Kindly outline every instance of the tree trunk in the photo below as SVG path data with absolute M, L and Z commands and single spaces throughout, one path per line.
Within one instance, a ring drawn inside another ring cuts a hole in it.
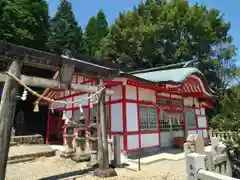
M 6 167 L 8 157 L 9 147 L 11 136 L 11 131 L 13 124 L 14 116 L 15 112 L 16 102 L 18 94 L 18 84 L 15 80 L 10 77 L 7 77 L 3 90 L 2 97 L 0 105 L 0 157 L 0 179 L 3 180 L 5 179 Z M 16 76 L 18 78 L 20 78 L 20 66 L 18 62 L 17 61 L 13 61 L 9 69 L 9 72 Z
M 105 90 L 104 90 L 100 93 L 99 100 L 97 106 L 97 125 L 98 145 L 98 154 L 99 168 L 97 169 L 93 172 L 93 175 L 101 177 L 110 177 L 115 176 L 117 175 L 114 169 L 110 168 L 109 167 L 109 157 L 108 146 L 107 127 L 107 121 L 105 115 Z M 99 81 L 99 88 L 101 88 L 104 86 L 103 81 L 101 78 Z
M 102 147 L 102 151 L 103 161 L 99 164 L 101 164 L 100 168 L 104 169 L 108 169 L 109 167 L 109 157 L 108 146 L 107 125 L 106 115 L 105 108 L 105 91 L 104 89 L 101 93 L 99 101 L 100 120 L 101 128 L 101 133 Z M 100 80 L 100 85 L 101 89 L 103 85 L 103 81 L 101 78 Z
M 105 91 L 103 90 L 100 94 L 98 103 L 97 108 L 97 115 L 98 121 L 97 125 L 98 139 L 98 152 L 99 168 L 102 169 L 107 169 L 109 168 L 108 151 L 107 131 L 106 127 L 105 108 L 104 103 L 105 105 Z M 103 86 L 103 80 L 99 80 L 99 88 L 102 88 Z

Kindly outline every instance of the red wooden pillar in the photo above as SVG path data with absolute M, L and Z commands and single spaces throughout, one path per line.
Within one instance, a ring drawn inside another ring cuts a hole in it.
M 136 86 L 136 90 L 137 102 L 137 110 L 138 124 L 138 139 L 139 145 L 139 149 L 140 151 L 142 147 L 141 146 L 141 135 L 140 122 L 141 124 L 140 119 L 140 111 L 139 96 L 139 87 Z
M 109 115 L 108 113 L 109 116 L 108 121 L 109 119 L 108 126 L 109 137 L 111 140 L 112 136 L 112 124 L 111 120 L 112 122 L 111 113 L 112 115 L 111 108 L 111 102 L 110 104 L 111 100 L 111 96 L 110 95 L 108 101 L 110 102 L 108 104 L 109 108 L 108 106 L 109 110 Z
M 192 106 L 192 108 L 194 112 L 195 119 L 196 123 L 196 127 L 197 131 L 199 130 L 198 127 L 198 117 L 196 113 L 196 107 L 194 100 L 194 97 L 192 97 L 193 99 L 193 105 L 195 105 L 195 106 Z
M 156 111 L 157 115 L 156 113 L 157 117 L 156 115 L 157 121 L 158 131 L 159 145 L 160 147 L 161 145 L 161 141 L 160 128 L 161 128 L 160 125 L 160 109 L 158 107 L 158 99 L 157 92 L 155 93 L 156 95 Z
M 127 130 L 127 125 L 126 123 L 127 119 L 126 115 L 127 117 L 126 110 L 126 85 L 122 85 L 122 111 L 123 115 L 122 113 L 123 121 L 123 139 L 124 145 L 123 149 L 126 151 L 128 149 L 127 134 L 126 136 Z

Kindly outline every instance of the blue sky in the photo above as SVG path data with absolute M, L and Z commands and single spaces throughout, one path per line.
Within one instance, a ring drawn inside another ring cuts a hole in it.
M 138 4 L 141 0 L 119 0 L 121 1 L 115 0 L 69 0 L 72 4 L 74 13 L 76 18 L 81 26 L 85 27 L 90 17 L 96 15 L 99 9 L 103 9 L 108 21 L 108 23 L 112 23 L 118 16 L 119 12 L 126 10 L 131 10 L 133 6 Z M 240 0 L 188 0 L 192 4 L 198 2 L 202 4 L 206 4 L 210 8 L 214 8 L 218 9 L 225 14 L 225 20 L 231 22 L 231 28 L 230 33 L 233 37 L 233 42 L 236 46 L 236 47 L 240 49 L 240 23 L 238 23 L 238 19 L 240 3 Z M 61 0 L 47 0 L 49 3 L 50 16 L 54 15 L 59 4 Z M 240 51 L 239 49 L 236 57 L 237 63 L 240 67 Z

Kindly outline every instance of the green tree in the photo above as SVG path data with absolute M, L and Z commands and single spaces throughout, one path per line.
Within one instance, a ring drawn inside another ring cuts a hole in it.
M 240 70 L 239 66 L 236 70 L 236 74 L 239 78 L 240 74 Z
M 96 40 L 97 42 L 96 31 L 96 18 L 97 17 L 93 16 L 89 19 L 89 21 L 85 29 L 85 38 L 87 50 L 89 55 L 91 55 L 95 54 L 96 50 L 95 51 Z
M 0 3 L 0 39 L 6 41 L 17 44 L 29 47 L 38 49 L 45 50 L 49 27 L 48 16 L 48 8 L 47 4 L 45 0 L 37 0 L 39 1 L 31 0 L 17 0 L 13 1 L 7 0 L 2 0 Z
M 209 81 L 209 83 L 216 91 L 222 84 L 222 74 L 220 74 L 225 67 L 223 62 L 231 60 L 235 52 L 235 48 L 231 43 L 232 39 L 228 34 L 230 27 L 230 23 L 223 22 L 223 17 L 217 9 L 209 9 L 205 6 L 197 4 L 191 6 L 184 0 L 174 0 L 170 3 L 161 2 L 157 2 L 150 0 L 145 3 L 141 3 L 131 11 L 127 12 L 121 13 L 115 23 L 110 27 L 108 36 L 103 40 L 104 44 L 101 48 L 101 57 L 107 61 L 112 61 L 117 64 L 122 68 L 127 68 L 133 70 L 138 69 L 142 69 L 175 63 L 184 61 L 195 60 L 199 61 L 199 68 L 205 75 Z
M 228 157 L 230 161 L 233 171 L 233 177 L 240 179 L 240 159 L 239 155 L 240 151 L 240 102 L 240 86 L 239 84 L 237 85 L 232 87 L 222 96 L 221 103 L 222 107 L 219 114 L 218 114 L 213 118 L 212 123 L 213 127 L 221 131 L 230 132 L 235 132 L 231 139 L 225 139 L 223 142 L 226 144 Z
M 107 36 L 108 32 L 108 24 L 106 20 L 106 17 L 103 11 L 101 10 L 100 10 L 97 15 L 96 17 L 91 17 L 86 27 L 85 32 L 85 37 L 87 45 L 87 47 L 89 55 L 95 56 L 98 52 L 100 49 L 102 39 Z
M 50 51 L 60 55 L 65 53 L 67 52 L 74 56 L 74 54 L 78 54 L 85 53 L 86 51 L 85 44 L 81 27 L 78 24 L 72 11 L 72 7 L 70 3 L 66 0 L 62 0 L 55 15 L 51 20 L 50 25 L 50 30 L 48 44 Z
M 222 107 L 219 114 L 214 117 L 212 122 L 214 127 L 221 130 L 235 132 L 240 133 L 240 85 L 235 85 L 226 91 L 226 93 L 221 98 L 221 103 Z M 240 146 L 240 141 L 239 144 Z

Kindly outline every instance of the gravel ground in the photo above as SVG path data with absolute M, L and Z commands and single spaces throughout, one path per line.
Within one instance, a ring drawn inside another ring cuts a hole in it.
M 13 164 L 8 164 L 7 169 L 6 180 L 41 180 L 39 179 L 46 180 L 50 180 L 63 179 L 65 174 L 65 177 L 69 176 L 73 176 L 80 173 L 78 172 L 86 167 L 84 163 L 74 163 L 73 161 L 64 159 L 57 156 L 49 158 L 40 158 L 34 161 L 30 162 L 21 163 Z M 167 161 L 163 161 L 149 165 L 143 166 L 141 171 L 134 171 L 123 168 L 116 169 L 118 175 L 117 177 L 107 178 L 110 180 L 120 180 L 124 179 L 133 180 L 137 179 L 160 180 L 186 180 L 185 167 L 184 160 L 176 161 L 169 161 L 165 160 Z M 88 174 L 86 174 L 76 179 L 82 179 L 97 180 L 102 178 L 93 177 Z

